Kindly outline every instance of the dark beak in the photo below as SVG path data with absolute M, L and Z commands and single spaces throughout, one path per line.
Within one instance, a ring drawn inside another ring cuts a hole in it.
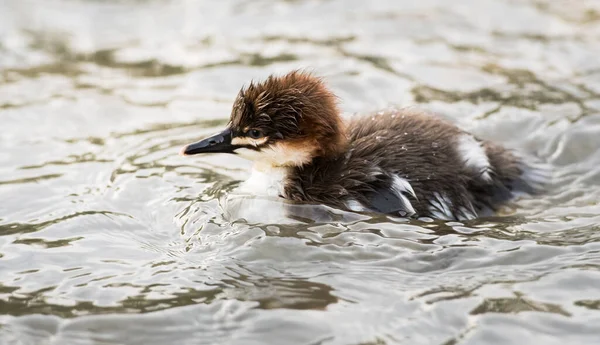
M 233 150 L 238 147 L 231 144 L 232 136 L 231 130 L 229 128 L 220 133 L 195 143 L 190 144 L 182 148 L 180 153 L 183 155 L 191 155 L 203 153 L 233 153 Z

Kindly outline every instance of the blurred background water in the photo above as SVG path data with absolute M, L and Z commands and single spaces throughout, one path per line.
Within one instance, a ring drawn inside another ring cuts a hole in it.
M 0 0 L 0 344 L 591 344 L 600 341 L 600 36 L 600 2 L 595 0 L 399 0 L 379 1 L 337 0 L 222 1 L 164 0 Z M 544 157 L 555 169 L 554 183 L 546 195 L 520 200 L 497 217 L 467 222 L 420 222 L 327 211 L 329 219 L 269 219 L 269 212 L 247 214 L 247 208 L 223 205 L 222 197 L 248 175 L 249 162 L 226 155 L 186 158 L 176 155 L 182 145 L 214 132 L 228 120 L 231 103 L 244 82 L 303 67 L 323 76 L 340 99 L 345 117 L 389 107 L 414 105 L 438 112 L 478 135 Z

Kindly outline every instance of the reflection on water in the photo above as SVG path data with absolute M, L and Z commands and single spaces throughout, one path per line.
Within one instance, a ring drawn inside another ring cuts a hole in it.
M 597 342 L 600 298 L 600 62 L 600 5 L 592 1 L 379 1 L 371 3 L 359 1 L 75 1 L 7 0 L 0 5 L 0 343 L 126 344 L 397 344 L 580 344 Z M 439 112 L 473 133 L 546 158 L 555 169 L 554 183 L 544 196 L 520 199 L 497 216 L 465 222 L 396 219 L 384 216 L 354 214 L 319 206 L 302 206 L 230 193 L 248 176 L 248 162 L 225 155 L 181 159 L 177 154 L 182 145 L 213 133 L 227 121 L 232 101 L 242 83 L 297 68 L 307 68 L 323 75 L 339 97 L 345 116 L 391 106 L 416 105 Z

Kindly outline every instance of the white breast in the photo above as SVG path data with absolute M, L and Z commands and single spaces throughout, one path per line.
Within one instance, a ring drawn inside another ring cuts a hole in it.
M 259 195 L 277 197 L 282 196 L 284 191 L 284 185 L 288 170 L 288 168 L 267 166 L 267 167 L 255 165 L 252 170 L 251 175 L 248 180 L 242 183 L 238 189 L 237 192 L 253 195 Z

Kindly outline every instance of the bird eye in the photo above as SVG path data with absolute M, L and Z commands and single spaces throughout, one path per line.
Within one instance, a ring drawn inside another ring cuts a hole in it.
M 262 131 L 257 129 L 251 129 L 253 130 L 249 130 L 248 133 L 249 137 L 253 139 L 258 139 L 263 137 L 264 135 Z

